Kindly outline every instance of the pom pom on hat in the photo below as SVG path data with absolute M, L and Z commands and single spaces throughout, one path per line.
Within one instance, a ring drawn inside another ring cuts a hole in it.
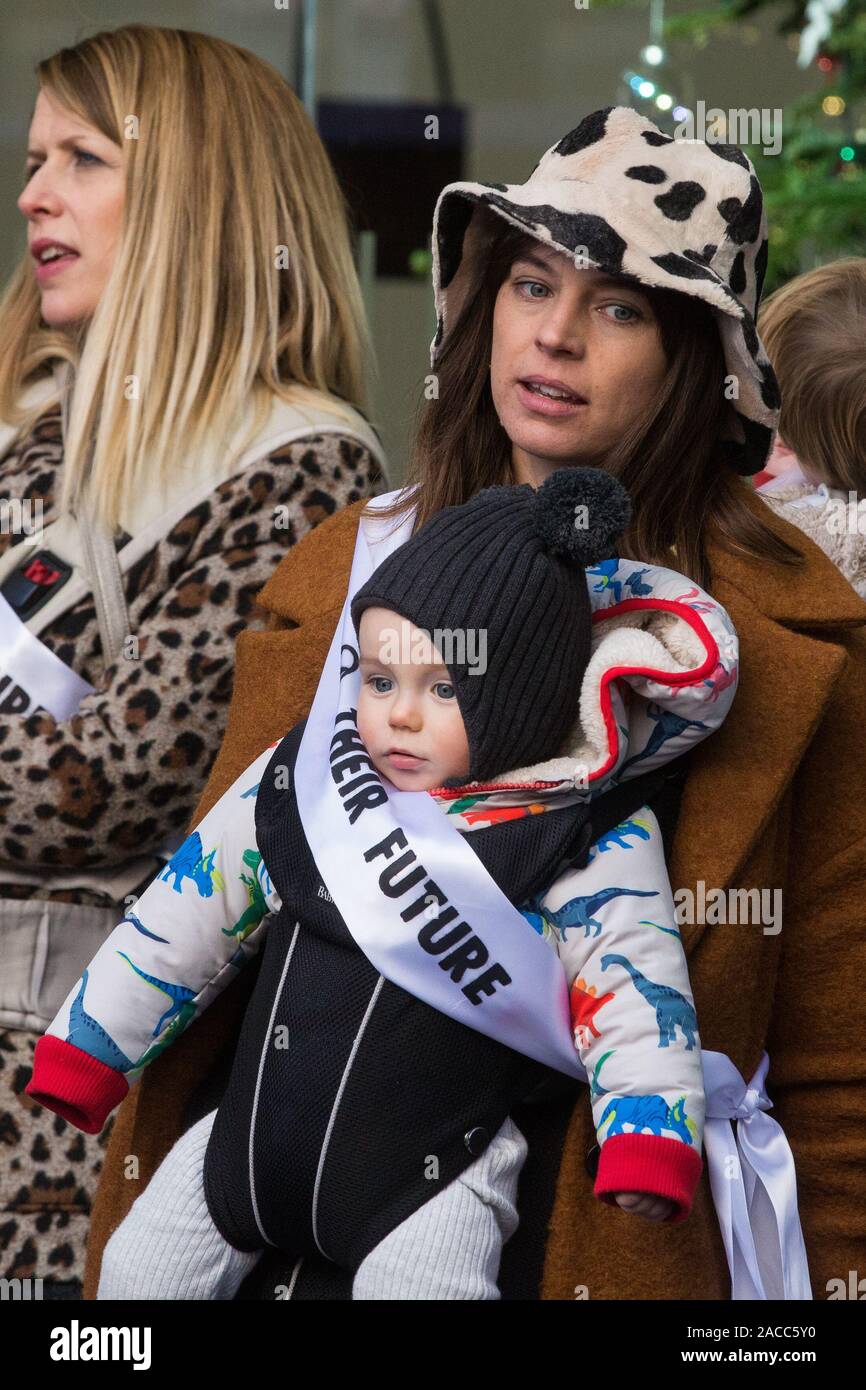
M 618 480 L 599 468 L 575 467 L 559 469 L 550 475 L 537 490 L 533 504 L 533 518 L 535 529 L 548 551 L 583 567 L 593 565 L 613 552 L 618 539 L 627 526 L 631 516 L 631 503 L 628 493 Z

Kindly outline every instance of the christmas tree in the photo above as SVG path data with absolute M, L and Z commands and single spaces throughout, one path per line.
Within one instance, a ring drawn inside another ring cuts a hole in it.
M 792 62 L 815 73 L 815 89 L 783 110 L 778 153 L 764 154 L 766 146 L 739 141 L 753 163 L 764 190 L 769 229 L 770 257 L 764 294 L 801 272 L 844 255 L 866 255 L 866 0 L 788 0 L 776 30 L 787 37 Z M 673 134 L 689 105 L 676 90 L 690 87 L 684 63 L 673 64 L 667 46 L 680 40 L 705 49 L 716 34 L 748 33 L 748 42 L 760 41 L 760 30 L 750 21 L 770 4 L 778 11 L 778 0 L 723 0 L 711 9 L 663 18 L 661 0 L 655 0 L 651 8 L 651 44 L 643 50 L 637 71 L 622 74 L 633 104 L 648 114 L 662 128 Z M 724 125 L 711 138 L 725 140 Z M 601 0 L 601 4 L 623 3 L 619 0 Z M 757 92 L 753 107 L 761 102 Z

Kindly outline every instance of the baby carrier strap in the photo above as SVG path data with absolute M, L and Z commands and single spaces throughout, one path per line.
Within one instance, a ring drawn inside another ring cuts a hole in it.
M 560 859 L 551 872 L 549 865 L 545 874 L 536 875 L 526 897 L 547 888 L 565 869 L 585 867 L 590 847 L 602 836 L 631 817 L 645 805 L 649 805 L 656 815 L 661 829 L 666 863 L 670 859 L 682 791 L 688 769 L 689 751 L 663 767 L 630 779 L 594 798 L 589 805 L 588 814 L 577 819 L 571 836 Z
M 670 857 L 681 795 L 688 769 L 690 750 L 664 766 L 630 779 L 600 795 L 591 802 L 589 814 L 593 829 L 592 843 L 646 805 L 650 805 L 659 820 L 662 833 L 666 862 Z

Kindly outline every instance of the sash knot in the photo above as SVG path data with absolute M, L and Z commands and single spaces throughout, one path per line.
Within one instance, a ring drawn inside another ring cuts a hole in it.
M 765 1110 L 770 1108 L 771 1104 L 766 1095 L 751 1086 L 747 1091 L 743 1100 L 736 1110 L 736 1118 L 748 1122 L 753 1116 L 756 1110 Z
M 706 1097 L 706 1120 L 704 1138 L 710 1182 L 731 1276 L 731 1300 L 812 1300 L 807 1258 L 798 1212 L 794 1157 L 781 1125 L 766 1113 L 772 1106 L 764 1085 L 770 1059 L 765 1051 L 753 1076 L 747 1083 L 727 1055 L 703 1049 L 702 1060 Z

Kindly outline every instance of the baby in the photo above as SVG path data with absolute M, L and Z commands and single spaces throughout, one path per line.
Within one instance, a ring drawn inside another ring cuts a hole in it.
M 357 651 L 338 624 L 334 649 L 346 660 L 338 679 L 357 679 L 357 708 L 340 709 L 319 778 L 296 776 L 317 710 L 257 759 L 211 810 L 97 953 L 37 1048 L 29 1095 L 93 1133 L 148 1065 L 265 944 L 223 1100 L 178 1140 L 105 1249 L 99 1298 L 229 1299 L 269 1245 L 296 1257 L 321 1254 L 353 1274 L 353 1298 L 495 1299 L 501 1248 L 517 1225 L 516 1192 L 527 1145 L 508 1112 L 555 1069 L 588 1078 L 600 1153 L 594 1192 L 625 1211 L 674 1222 L 686 1220 L 700 1175 L 704 1104 L 698 1032 L 658 824 L 637 778 L 627 811 L 628 778 L 657 769 L 723 722 L 736 684 L 736 639 L 724 610 L 676 573 L 608 558 L 628 518 L 628 497 L 616 481 L 598 469 L 560 469 L 536 491 L 526 485 L 486 489 L 463 506 L 445 508 L 392 550 L 346 601 L 359 638 Z M 322 820 L 318 791 L 337 789 L 346 823 Z M 399 822 L 387 836 L 364 831 L 395 805 Z M 614 678 L 625 669 L 633 691 L 627 710 Z M 432 829 L 419 815 L 430 803 L 446 815 Z M 465 660 L 474 632 L 482 660 Z

